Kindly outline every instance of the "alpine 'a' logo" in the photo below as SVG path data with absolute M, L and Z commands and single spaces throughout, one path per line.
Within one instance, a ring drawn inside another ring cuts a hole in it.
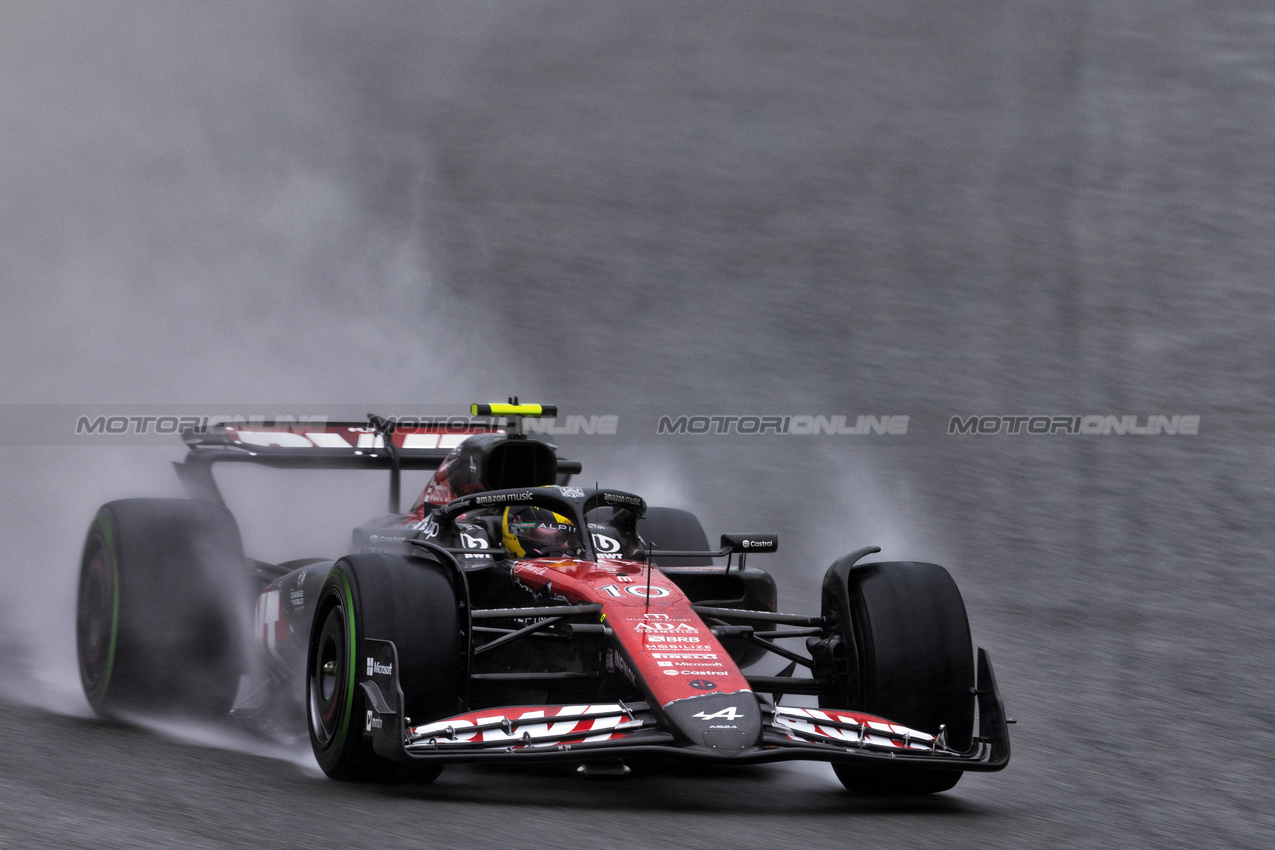
M 702 711 L 691 716 L 695 718 L 705 720 L 715 720 L 720 719 L 735 720 L 745 716 L 739 712 L 735 706 L 731 706 L 710 714 Z

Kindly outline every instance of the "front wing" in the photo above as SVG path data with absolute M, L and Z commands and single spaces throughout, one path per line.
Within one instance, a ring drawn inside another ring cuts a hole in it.
M 712 761 L 751 764 L 796 760 L 812 760 L 839 763 L 872 763 L 945 770 L 996 771 L 1008 764 L 1010 753 L 1006 716 L 987 652 L 978 650 L 978 731 L 969 750 L 960 753 L 949 748 L 943 732 L 936 736 L 855 711 L 775 706 L 759 701 L 762 721 L 760 734 L 753 745 L 716 747 L 679 738 L 657 709 L 645 702 L 549 706 L 508 706 L 468 712 L 430 723 L 415 724 L 402 713 L 403 697 L 397 678 L 397 650 L 391 642 L 367 640 L 367 649 L 376 660 L 360 683 L 366 697 L 365 731 L 379 756 L 404 763 L 582 763 L 629 758 Z

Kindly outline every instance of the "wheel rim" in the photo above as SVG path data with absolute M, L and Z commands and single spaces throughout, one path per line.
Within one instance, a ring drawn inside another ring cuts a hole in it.
M 341 721 L 349 659 L 344 606 L 338 603 L 329 607 L 313 653 L 308 684 L 311 726 L 317 740 L 323 744 L 330 743 Z

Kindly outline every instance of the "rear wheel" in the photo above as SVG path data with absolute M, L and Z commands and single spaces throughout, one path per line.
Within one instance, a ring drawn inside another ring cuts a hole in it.
M 376 755 L 360 721 L 367 711 L 358 662 L 366 656 L 366 639 L 393 641 L 398 654 L 398 678 L 405 698 L 404 713 L 416 724 L 446 717 L 459 711 L 463 693 L 466 646 L 462 645 L 457 596 L 445 571 L 432 561 L 406 556 L 361 553 L 336 561 L 321 588 L 310 635 L 307 665 L 307 712 L 311 743 L 317 760 L 327 775 L 337 780 L 362 781 L 399 777 L 397 767 Z M 442 769 L 428 767 L 409 774 L 414 781 L 431 781 Z
M 190 500 L 134 499 L 104 504 L 92 522 L 83 553 L 77 604 L 77 654 L 83 689 L 93 710 L 109 718 L 132 712 L 151 714 L 190 713 L 207 717 L 224 716 L 232 706 L 245 665 L 249 618 L 255 589 L 233 516 L 222 506 Z
M 832 658 L 834 687 L 819 699 L 822 706 L 861 710 L 933 735 L 946 725 L 948 744 L 956 750 L 968 749 L 973 733 L 975 680 L 972 643 L 962 597 L 947 570 L 935 564 L 908 562 L 876 563 L 853 567 L 840 561 L 827 571 L 823 588 L 823 613 L 836 625 Z M 919 795 L 948 790 L 960 780 L 961 771 L 908 769 L 870 765 L 834 765 L 838 777 L 849 790 L 862 794 Z

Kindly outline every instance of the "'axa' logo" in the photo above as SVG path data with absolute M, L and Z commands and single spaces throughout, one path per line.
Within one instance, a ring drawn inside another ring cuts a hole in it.
M 652 632 L 665 633 L 697 633 L 698 629 L 688 623 L 674 623 L 657 621 L 655 622 L 640 622 L 634 625 L 634 631 L 648 633 Z M 652 592 L 652 596 L 657 595 Z

